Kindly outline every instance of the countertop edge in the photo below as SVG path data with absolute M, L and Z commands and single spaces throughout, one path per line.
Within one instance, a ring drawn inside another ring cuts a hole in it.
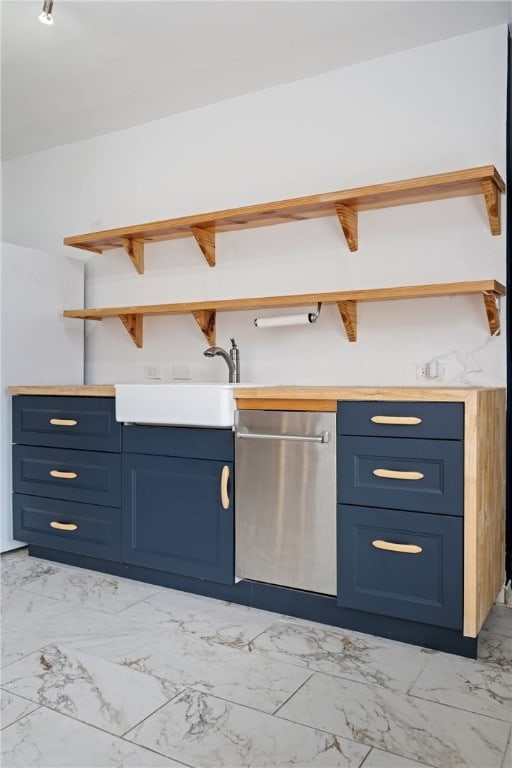
M 464 401 L 476 393 L 480 392 L 505 390 L 505 387 L 406 387 L 388 386 L 384 387 L 352 386 L 310 386 L 306 385 L 280 386 L 262 386 L 234 388 L 234 396 L 243 408 L 243 401 L 257 400 L 262 402 L 274 400 L 293 401 L 328 401 L 365 399 L 366 400 L 395 400 L 448 401 Z M 6 391 L 12 395 L 57 395 L 115 397 L 115 385 L 31 385 L 29 386 L 9 386 Z
M 59 395 L 82 396 L 90 396 L 115 397 L 115 389 L 113 385 L 31 385 L 29 386 L 9 386 L 6 391 L 12 395 Z

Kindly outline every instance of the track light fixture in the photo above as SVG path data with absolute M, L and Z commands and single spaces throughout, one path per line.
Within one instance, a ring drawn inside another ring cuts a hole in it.
M 52 25 L 54 22 L 52 15 L 53 5 L 53 0 L 44 0 L 41 14 L 39 16 L 39 21 L 44 24 L 48 25 Z

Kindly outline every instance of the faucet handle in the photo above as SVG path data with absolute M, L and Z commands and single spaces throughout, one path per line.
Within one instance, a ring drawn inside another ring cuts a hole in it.
M 235 349 L 237 346 L 234 337 L 230 337 L 231 345 L 232 345 L 232 349 Z

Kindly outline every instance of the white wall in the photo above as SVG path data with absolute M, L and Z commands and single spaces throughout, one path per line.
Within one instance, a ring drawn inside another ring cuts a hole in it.
M 220 103 L 127 130 L 3 163 L 4 239 L 65 254 L 62 237 L 90 231 L 489 164 L 505 174 L 506 26 L 426 46 Z M 217 237 L 217 267 L 209 269 L 192 238 L 146 246 L 146 273 L 139 277 L 121 250 L 92 257 L 88 263 L 87 306 L 110 306 L 324 291 L 493 278 L 505 281 L 505 236 L 490 236 L 482 197 L 476 196 L 360 213 L 359 252 L 349 253 L 335 218 L 222 234 Z M 241 349 L 243 381 L 361 385 L 416 384 L 415 364 L 444 355 L 445 383 L 505 384 L 505 335 L 490 339 L 482 302 L 478 296 L 360 304 L 358 342 L 349 344 L 335 307 L 326 306 L 314 326 L 272 329 L 255 329 L 252 318 L 276 312 L 218 313 L 216 342 L 225 347 L 234 334 Z M 165 378 L 171 378 L 173 363 L 188 363 L 193 380 L 224 380 L 227 371 L 222 360 L 202 357 L 206 342 L 191 316 L 145 319 L 143 350 L 137 350 L 118 319 L 88 324 L 86 380 L 91 383 L 142 381 L 142 363 L 162 363 Z
M 16 384 L 35 385 L 80 384 L 83 380 L 83 329 L 62 318 L 62 311 L 68 301 L 83 303 L 84 271 L 81 261 L 8 243 L 0 242 L 0 523 L 0 552 L 21 545 L 13 540 L 11 506 L 12 399 L 6 391 L 7 386 Z

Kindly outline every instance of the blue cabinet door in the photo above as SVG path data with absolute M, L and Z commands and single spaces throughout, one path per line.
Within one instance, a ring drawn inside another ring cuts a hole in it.
M 123 458 L 123 494 L 122 561 L 133 564 L 227 584 L 234 584 L 233 463 L 228 462 L 134 454 L 125 454 Z
M 338 543 L 338 604 L 345 607 L 446 627 L 458 629 L 462 627 L 463 530 L 462 518 L 397 510 L 345 505 L 338 505 L 337 535 Z

